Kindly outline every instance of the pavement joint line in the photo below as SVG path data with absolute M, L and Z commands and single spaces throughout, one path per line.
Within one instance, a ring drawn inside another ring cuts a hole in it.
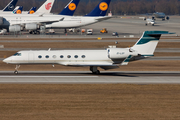
M 100 76 L 98 76 L 0 76 L 0 78 L 96 78 Z

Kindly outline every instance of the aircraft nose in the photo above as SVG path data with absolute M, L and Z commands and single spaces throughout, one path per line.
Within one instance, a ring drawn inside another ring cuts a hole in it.
M 13 60 L 11 58 L 7 58 L 3 60 L 3 62 L 8 63 L 9 63 Z

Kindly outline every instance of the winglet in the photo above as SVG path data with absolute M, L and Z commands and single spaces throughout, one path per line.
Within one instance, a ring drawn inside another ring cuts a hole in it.
M 109 7 L 109 5 L 111 1 L 112 0 L 103 0 L 95 7 L 96 8 L 89 13 L 90 14 L 88 14 L 84 16 L 105 16 L 107 11 Z
M 2 10 L 5 11 L 13 11 L 18 1 L 19 0 L 13 0 Z
M 66 15 L 73 16 L 74 13 L 77 8 L 78 5 L 80 0 L 71 0 L 67 5 L 59 14 L 60 15 Z

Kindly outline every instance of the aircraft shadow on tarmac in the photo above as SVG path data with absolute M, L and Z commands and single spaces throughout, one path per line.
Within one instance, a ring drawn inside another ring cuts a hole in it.
M 62 72 L 64 73 L 58 72 L 54 72 L 56 73 L 50 72 L 36 72 L 38 73 L 34 72 L 19 72 L 19 74 L 15 76 L 39 76 L 37 77 L 42 76 L 112 76 L 127 77 L 134 77 L 147 76 L 145 77 L 150 76 L 150 77 L 163 76 L 180 76 L 180 73 L 160 73 L 162 72 L 156 73 L 142 73 L 138 72 L 136 73 L 120 72 L 103 72 L 100 74 L 99 75 L 90 73 L 86 72 L 88 73 L 82 72 L 84 73 L 78 72 L 77 73 L 71 72 L 73 73 L 69 72 L 68 73 Z M 0 73 L 0 76 L 14 76 L 15 74 L 14 75 L 12 71 L 12 73 L 7 72 L 9 73 Z

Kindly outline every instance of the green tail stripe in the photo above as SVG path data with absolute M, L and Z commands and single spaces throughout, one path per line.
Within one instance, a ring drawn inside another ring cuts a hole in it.
M 160 38 L 162 33 L 163 34 L 172 34 L 167 31 L 145 31 L 141 39 L 140 39 L 136 45 L 146 44 L 147 43 L 151 41 L 158 41 Z
M 131 58 L 132 55 L 129 55 L 125 60 L 124 62 L 129 62 Z

